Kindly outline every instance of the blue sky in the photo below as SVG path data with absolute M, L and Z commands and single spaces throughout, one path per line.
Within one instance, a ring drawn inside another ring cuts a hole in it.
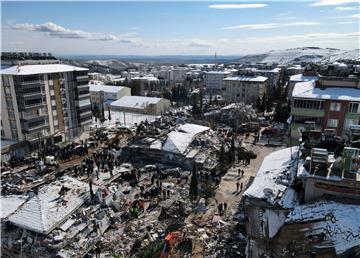
M 30 51 L 51 52 L 55 54 L 110 54 L 123 55 L 212 54 L 216 51 L 220 55 L 233 55 L 265 52 L 270 50 L 306 46 L 330 47 L 345 49 L 359 48 L 359 2 L 354 0 L 283 1 L 256 1 L 251 0 L 232 2 L 219 1 L 181 2 L 170 1 L 152 2 L 121 2 L 117 1 L 107 2 L 28 2 L 20 2 L 14 1 L 2 2 L 2 51 Z

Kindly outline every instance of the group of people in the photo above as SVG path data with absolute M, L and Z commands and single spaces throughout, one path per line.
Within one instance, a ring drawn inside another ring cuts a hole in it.
M 45 147 L 45 148 L 38 152 L 40 158 L 41 157 L 45 157 L 50 155 L 53 156 L 57 157 L 57 159 L 62 160 L 69 160 L 75 157 L 76 156 L 83 156 L 88 154 L 88 149 L 86 144 L 82 141 L 79 142 L 81 143 L 77 143 L 73 142 L 63 147 L 62 147 L 55 145 Z
M 218 206 L 218 212 L 220 216 L 224 215 L 226 213 L 228 205 L 225 201 L 224 203 L 219 203 Z

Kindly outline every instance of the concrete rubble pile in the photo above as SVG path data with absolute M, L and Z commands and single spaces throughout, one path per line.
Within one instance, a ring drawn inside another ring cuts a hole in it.
M 234 103 L 227 106 L 204 113 L 204 117 L 208 120 L 215 121 L 218 123 L 222 123 L 232 127 L 238 126 L 242 124 L 243 123 L 255 121 L 257 120 L 257 116 L 256 111 L 251 105 L 246 105 L 242 103 Z

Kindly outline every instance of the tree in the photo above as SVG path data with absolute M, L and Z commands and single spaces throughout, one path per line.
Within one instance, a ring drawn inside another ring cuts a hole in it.
M 108 105 L 108 119 L 110 122 L 111 118 L 110 107 Z
M 190 189 L 189 194 L 191 199 L 194 200 L 197 198 L 198 194 L 198 187 L 197 172 L 196 163 L 194 163 L 193 166 L 192 174 L 190 184 Z
M 102 103 L 101 113 L 102 111 L 101 116 L 101 118 L 105 118 L 105 114 L 104 111 L 105 113 L 104 109 L 104 105 Z
M 131 95 L 136 96 L 142 95 L 141 94 L 141 82 L 139 81 L 133 81 L 135 80 L 131 81 L 128 85 L 129 88 L 130 86 L 131 91 Z
M 218 161 L 220 172 L 222 173 L 226 171 L 226 155 L 224 146 L 222 143 L 218 156 Z
M 233 135 L 231 141 L 231 146 L 228 154 L 229 162 L 232 162 L 230 163 L 234 162 L 235 152 L 235 135 Z

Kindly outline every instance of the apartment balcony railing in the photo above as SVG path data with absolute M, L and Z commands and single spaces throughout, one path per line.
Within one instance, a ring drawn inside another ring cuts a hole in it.
M 47 123 L 46 123 L 32 127 L 29 127 L 24 131 L 28 132 L 32 132 L 36 131 L 41 130 L 49 126 L 49 124 Z
M 48 116 L 48 114 L 44 113 L 40 114 L 23 114 L 22 117 L 23 120 L 27 120 L 27 121 L 39 118 Z

